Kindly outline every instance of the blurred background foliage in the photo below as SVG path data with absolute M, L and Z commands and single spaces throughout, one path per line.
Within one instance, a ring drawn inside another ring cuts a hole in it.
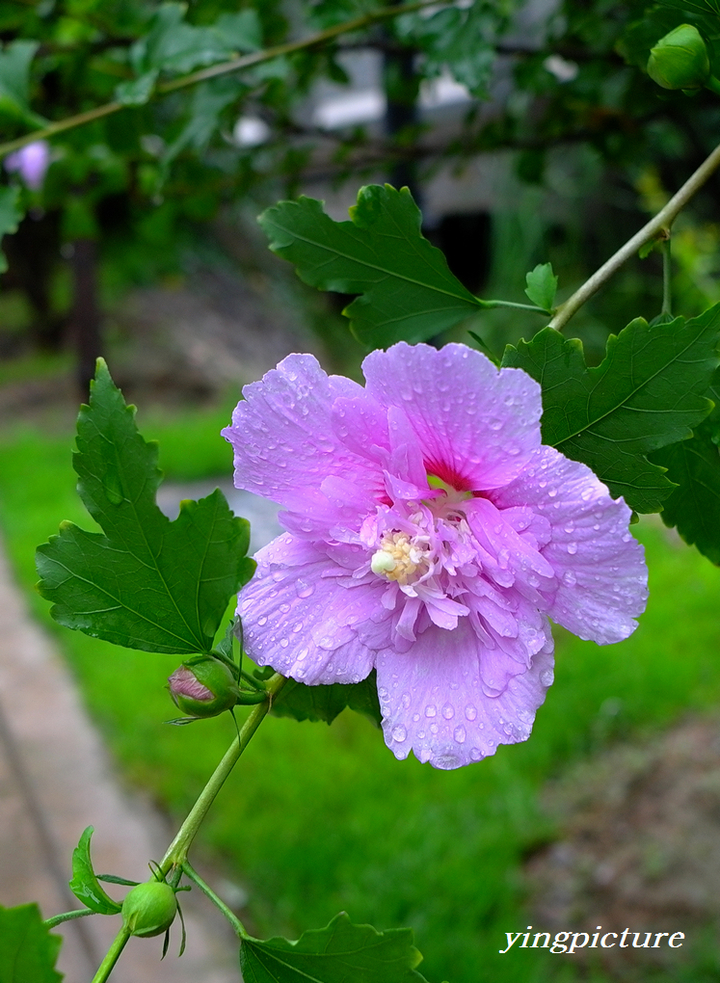
M 651 45 L 679 23 L 697 23 L 715 56 L 720 24 L 710 5 L 636 0 L 475 0 L 374 20 L 329 40 L 263 60 L 259 53 L 385 8 L 367 0 L 156 3 L 149 0 L 1 0 L 0 125 L 4 147 L 49 129 L 47 168 L 38 182 L 6 164 L 0 179 L 0 225 L 8 265 L 0 280 L 0 519 L 18 575 L 30 591 L 34 548 L 66 517 L 84 524 L 68 459 L 78 387 L 82 392 L 102 352 L 128 395 L 153 407 L 141 421 L 145 436 L 158 437 L 168 477 L 182 482 L 230 473 L 230 449 L 214 435 L 226 423 L 240 384 L 257 377 L 291 349 L 314 349 L 328 368 L 357 376 L 363 348 L 348 335 L 340 310 L 349 298 L 315 293 L 267 251 L 254 216 L 276 200 L 302 192 L 326 199 L 336 219 L 366 181 L 408 184 L 425 212 L 425 234 L 444 251 L 452 270 L 473 293 L 522 301 L 526 270 L 549 259 L 560 276 L 561 301 L 655 211 L 711 150 L 720 122 L 718 96 L 661 90 L 643 71 Z M 523 870 L 526 860 L 562 834 L 537 797 L 543 787 L 584 756 L 601 754 L 611 742 L 650 734 L 691 710 L 712 714 L 719 703 L 717 571 L 649 520 L 640 529 L 649 551 L 653 594 L 640 630 L 627 643 L 604 650 L 560 635 L 558 677 L 530 742 L 451 776 L 393 759 L 368 723 L 345 712 L 332 728 L 275 719 L 264 728 L 204 834 L 205 849 L 229 863 L 257 930 L 294 936 L 346 907 L 356 921 L 415 927 L 429 980 L 659 980 L 667 970 L 647 963 L 603 968 L 535 952 L 496 956 L 507 931 L 522 931 L 534 905 Z M 175 818 L 183 813 L 231 736 L 229 720 L 178 730 L 158 724 L 172 713 L 162 684 L 174 665 L 65 632 L 58 635 L 92 710 L 129 777 L 145 786 Z M 690 317 L 720 298 L 718 283 L 718 185 L 715 179 L 678 220 L 673 233 L 675 309 Z M 591 361 L 599 360 L 607 337 L 639 314 L 650 319 L 660 311 L 661 259 L 653 254 L 631 263 L 573 319 L 569 331 L 583 338 Z M 467 342 L 470 327 L 496 349 L 544 326 L 536 315 L 494 309 L 447 335 Z M 676 980 L 717 980 L 712 943 L 671 969 Z M 187 75 L 257 55 L 257 63 L 185 86 Z M 86 113 L 89 121 L 63 130 L 56 123 Z M 46 605 L 35 598 L 36 615 L 47 622 Z M 705 908 L 694 925 L 719 915 Z

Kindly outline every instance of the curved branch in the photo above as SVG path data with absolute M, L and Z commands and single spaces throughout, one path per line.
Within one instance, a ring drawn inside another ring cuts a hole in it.
M 710 154 L 665 206 L 629 240 L 602 266 L 566 301 L 559 307 L 555 315 L 549 323 L 549 327 L 561 330 L 582 305 L 629 259 L 644 245 L 656 238 L 665 230 L 669 229 L 678 214 L 720 165 L 720 144 Z
M 301 40 L 283 43 L 259 52 L 236 58 L 191 73 L 180 78 L 158 84 L 153 93 L 153 97 L 176 91 L 202 82 L 246 69 L 285 55 L 323 44 L 345 33 L 362 29 L 383 20 L 437 5 L 438 0 L 421 0 L 411 4 L 379 10 L 329 28 Z M 124 103 L 114 101 L 54 123 L 19 138 L 0 144 L 0 160 L 8 154 L 36 141 L 50 138 L 60 133 L 113 114 L 127 107 Z

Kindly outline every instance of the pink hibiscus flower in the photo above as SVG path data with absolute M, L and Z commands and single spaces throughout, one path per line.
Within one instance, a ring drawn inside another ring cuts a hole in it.
M 343 377 L 328 376 L 311 355 L 290 355 L 258 383 L 247 386 L 224 435 L 235 447 L 235 485 L 275 501 L 286 509 L 279 516 L 287 532 L 257 553 L 257 575 L 238 595 L 247 652 L 256 662 L 309 685 L 360 682 L 375 667 L 386 742 L 399 759 L 410 752 L 439 768 L 454 768 L 493 754 L 499 744 L 525 741 L 553 676 L 553 644 L 548 617 L 585 639 L 614 644 L 630 635 L 645 605 L 647 574 L 642 548 L 627 531 L 631 511 L 622 500 L 615 500 L 588 467 L 540 443 L 541 394 L 539 385 L 520 369 L 497 369 L 481 353 L 455 343 L 441 349 L 401 343 L 364 359 L 365 388 Z

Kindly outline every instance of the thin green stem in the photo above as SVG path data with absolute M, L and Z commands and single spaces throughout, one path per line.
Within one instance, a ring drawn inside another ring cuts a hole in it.
M 679 213 L 708 179 L 720 164 L 720 147 L 718 145 L 657 215 L 648 222 L 582 285 L 570 298 L 559 307 L 549 326 L 560 330 L 590 297 L 613 276 L 615 272 L 645 244 L 658 236 L 664 228 L 668 230 Z
M 64 922 L 95 914 L 96 913 L 87 908 L 79 909 L 59 914 L 44 920 L 43 925 L 49 929 Z
M 552 313 L 549 310 L 533 305 L 502 300 L 484 300 L 476 298 L 479 306 L 486 309 L 499 308 L 510 308 L 528 311 L 548 315 Z
M 233 912 L 201 877 L 187 861 L 182 864 L 182 869 L 185 874 L 216 906 L 223 914 L 232 925 L 234 930 L 239 937 L 244 939 L 249 937 L 243 925 Z
M 304 39 L 277 45 L 259 52 L 240 57 L 190 73 L 180 78 L 157 84 L 153 96 L 164 95 L 205 81 L 256 66 L 265 62 L 325 43 L 345 33 L 365 28 L 379 21 L 420 10 L 447 0 L 422 0 L 404 6 L 384 8 L 328 28 Z M 114 101 L 51 124 L 22 137 L 0 144 L 0 159 L 8 154 L 36 141 L 52 138 L 60 133 L 113 114 L 127 107 L 122 102 Z
M 118 933 L 95 975 L 90 983 L 105 983 L 109 977 L 131 935 L 130 930 L 124 925 Z
M 160 865 L 161 873 L 166 874 L 174 866 L 181 866 L 186 863 L 188 850 L 216 796 L 260 724 L 268 712 L 273 700 L 287 681 L 285 677 L 275 673 L 268 681 L 266 687 L 268 699 L 253 708 L 242 727 L 237 738 L 233 742 L 198 798 L 167 851 Z
M 671 250 L 671 241 L 669 232 L 662 245 L 663 273 L 663 296 L 661 314 L 666 316 L 672 319 L 672 273 Z

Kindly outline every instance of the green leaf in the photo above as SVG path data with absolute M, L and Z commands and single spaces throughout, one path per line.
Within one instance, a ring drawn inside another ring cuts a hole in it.
M 370 925 L 353 925 L 346 913 L 340 913 L 324 929 L 307 931 L 294 943 L 279 937 L 264 941 L 249 938 L 243 939 L 240 951 L 240 966 L 245 983 L 409 983 L 425 979 L 414 969 L 423 958 L 413 944 L 413 934 L 411 929 L 394 929 L 379 933 Z
M 665 502 L 661 517 L 666 526 L 676 527 L 679 534 L 689 545 L 693 545 L 714 564 L 720 565 L 720 452 L 705 430 L 701 426 L 693 437 L 656 452 L 652 456 L 652 461 L 667 469 L 667 475 L 677 486 Z
M 0 983 L 61 983 L 63 976 L 54 969 L 62 940 L 61 936 L 52 934 L 43 922 L 38 906 L 34 904 L 27 904 L 11 908 L 0 907 Z
M 496 56 L 494 41 L 504 21 L 502 4 L 489 4 L 479 0 L 460 9 L 454 7 L 442 9 L 431 15 L 424 14 L 411 14 L 403 17 L 398 25 L 398 30 L 405 40 L 418 46 L 424 55 L 423 73 L 428 77 L 440 75 L 445 68 L 476 97 L 485 98 L 489 96 L 489 85 Z
M 286 683 L 272 706 L 272 712 L 279 716 L 288 716 L 298 720 L 324 721 L 329 724 L 347 707 L 366 716 L 374 723 L 379 726 L 381 718 L 377 689 L 376 673 L 374 669 L 367 678 L 360 683 L 344 685 L 338 684 L 311 686 L 291 680 Z
M 5 234 L 16 232 L 19 222 L 24 216 L 19 204 L 20 191 L 17 186 L 0 187 L 0 242 Z M 5 256 L 0 251 L 0 274 L 8 269 Z
M 93 867 L 90 852 L 90 841 L 95 828 L 89 825 L 82 833 L 78 845 L 73 851 L 72 862 L 73 877 L 69 883 L 69 887 L 75 896 L 92 911 L 98 914 L 111 915 L 120 912 L 122 905 L 109 897 L 100 884 Z
M 546 263 L 535 267 L 532 271 L 526 274 L 526 285 L 525 293 L 533 303 L 551 313 L 554 306 L 558 281 L 558 277 L 554 275 L 551 263 Z
M 674 527 L 687 543 L 694 546 L 714 564 L 720 565 L 720 451 L 717 446 L 720 441 L 720 371 L 717 371 L 708 395 L 716 402 L 713 411 L 695 430 L 692 437 L 655 452 L 650 459 L 666 468 L 668 476 L 677 486 L 665 502 L 661 517 L 666 526 Z
M 134 408 L 126 406 L 103 361 L 99 360 L 89 406 L 82 407 L 78 420 L 77 452 L 73 463 L 79 476 L 78 491 L 87 509 L 106 534 L 90 533 L 69 522 L 62 523 L 59 534 L 37 550 L 40 593 L 54 604 L 50 614 L 63 625 L 123 646 L 154 652 L 189 654 L 209 651 L 231 595 L 252 577 L 255 562 L 244 557 L 249 543 L 248 522 L 234 517 L 219 489 L 198 502 L 182 501 L 178 518 L 171 523 L 156 505 L 155 497 L 162 473 L 157 468 L 157 446 L 142 439 L 134 422 Z
M 115 97 L 117 101 L 127 106 L 138 106 L 146 104 L 152 96 L 159 72 L 157 68 L 146 72 L 136 79 L 118 84 L 115 90 Z
M 175 74 L 185 74 L 195 69 L 228 60 L 239 53 L 255 51 L 261 47 L 262 39 L 260 22 L 256 11 L 252 9 L 231 13 L 222 14 L 214 25 L 194 26 L 183 21 L 187 4 L 173 3 L 163 3 L 156 12 L 152 26 L 147 35 L 134 44 L 131 50 L 131 61 L 137 74 L 143 76 L 152 71 L 163 71 Z
M 176 138 L 168 147 L 162 157 L 162 162 L 165 167 L 189 145 L 200 151 L 205 149 L 213 134 L 219 126 L 221 112 L 229 105 L 237 100 L 247 88 L 235 78 L 222 78 L 197 86 L 193 92 L 189 107 L 189 117 L 185 125 Z
M 44 121 L 29 109 L 29 76 L 31 63 L 39 45 L 38 41 L 20 39 L 8 43 L 0 53 L 0 117 L 8 118 L 16 122 L 42 124 Z
M 400 340 L 416 342 L 431 338 L 477 311 L 480 304 L 451 273 L 442 252 L 430 244 L 421 234 L 421 215 L 407 188 L 398 191 L 389 185 L 371 185 L 360 189 L 356 205 L 351 210 L 351 221 L 335 222 L 322 211 L 322 202 L 302 196 L 297 202 L 284 202 L 264 212 L 259 219 L 274 252 L 296 265 L 298 274 L 303 281 L 320 289 L 360 295 L 344 312 L 351 320 L 354 334 L 371 348 L 386 347 Z
M 543 329 L 530 341 L 507 347 L 502 365 L 522 368 L 541 384 L 543 392 L 542 442 L 557 447 L 566 456 L 589 465 L 615 497 L 623 495 L 629 507 L 640 513 L 658 511 L 675 486 L 661 467 L 649 461 L 646 454 L 686 438 L 713 406 L 706 394 L 718 360 L 715 351 L 720 331 L 720 304 L 686 323 L 683 318 L 650 326 L 642 319 L 633 320 L 619 335 L 609 337 L 605 360 L 596 368 L 587 368 L 580 340 L 563 338 L 552 328 Z

